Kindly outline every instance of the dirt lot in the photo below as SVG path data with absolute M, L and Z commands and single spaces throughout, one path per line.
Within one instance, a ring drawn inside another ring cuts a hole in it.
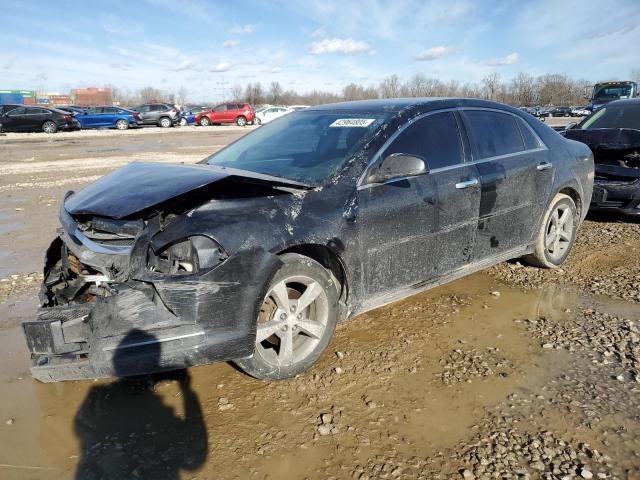
M 135 381 L 103 381 L 41 385 L 29 377 L 26 351 L 19 324 L 34 313 L 43 251 L 55 233 L 60 198 L 66 190 L 76 188 L 131 160 L 194 162 L 245 133 L 249 129 L 224 127 L 114 132 L 0 137 L 0 391 L 0 479 L 51 479 L 80 478 L 110 478 L 109 465 L 129 464 L 130 478 L 274 479 L 483 478 L 640 478 L 640 223 L 621 218 L 600 217 L 587 220 L 580 230 L 578 243 L 566 265 L 560 270 L 538 270 L 514 261 L 358 317 L 339 327 L 327 353 L 312 370 L 290 381 L 267 383 L 251 379 L 226 364 L 198 367 L 179 374 Z

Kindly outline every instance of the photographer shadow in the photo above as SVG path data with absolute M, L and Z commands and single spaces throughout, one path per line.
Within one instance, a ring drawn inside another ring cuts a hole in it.
M 195 471 L 205 463 L 208 452 L 208 439 L 200 405 L 197 396 L 190 387 L 190 376 L 186 369 L 144 377 L 122 378 L 110 384 L 92 387 L 76 415 L 73 428 L 81 443 L 81 455 L 76 473 L 76 480 L 109 479 L 180 479 L 180 471 Z M 114 367 L 117 375 L 124 374 L 127 362 L 124 345 L 133 341 L 146 343 L 150 358 L 157 365 L 160 359 L 160 345 L 153 336 L 133 329 L 120 344 L 114 356 Z M 155 391 L 156 383 L 172 379 L 180 384 L 180 393 L 176 396 L 181 399 L 183 415 L 179 416 Z

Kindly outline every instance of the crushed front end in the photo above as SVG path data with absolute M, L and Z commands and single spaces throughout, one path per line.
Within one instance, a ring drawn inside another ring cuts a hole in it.
M 588 145 L 594 153 L 595 171 L 594 189 L 590 209 L 598 211 L 615 211 L 623 214 L 640 216 L 640 130 L 624 128 L 602 128 L 604 129 L 582 130 L 578 129 L 565 131 L 565 137 L 580 141 Z
M 277 258 L 258 247 L 230 256 L 211 236 L 199 232 L 186 214 L 156 213 L 143 219 L 113 219 L 90 215 L 70 215 L 63 202 L 60 212 L 61 229 L 46 253 L 43 283 L 40 294 L 41 305 L 34 320 L 25 322 L 23 326 L 32 362 L 32 375 L 44 382 L 115 376 L 130 376 L 249 356 L 253 353 L 257 313 L 266 287 L 264 279 L 278 264 Z

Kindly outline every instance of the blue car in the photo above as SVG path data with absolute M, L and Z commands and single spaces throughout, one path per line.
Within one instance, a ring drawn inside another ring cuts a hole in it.
M 125 130 L 131 127 L 136 127 L 140 125 L 142 120 L 140 116 L 137 112 L 123 108 L 110 106 L 96 107 L 88 109 L 83 113 L 79 114 L 75 117 L 80 123 L 83 129 L 100 128 L 115 128 L 121 130 Z
M 209 108 L 202 106 L 189 106 L 179 113 L 181 118 L 180 125 L 182 126 L 195 124 L 195 119 L 197 114 L 206 111 L 210 110 Z

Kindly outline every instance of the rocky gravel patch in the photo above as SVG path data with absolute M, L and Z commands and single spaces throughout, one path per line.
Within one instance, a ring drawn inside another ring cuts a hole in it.
M 9 297 L 13 295 L 17 295 L 31 291 L 37 291 L 43 279 L 43 275 L 40 273 L 30 273 L 28 274 L 15 274 L 8 276 L 10 277 L 0 279 L 0 303 L 6 302 Z
M 521 261 L 505 262 L 494 267 L 488 271 L 490 275 L 508 284 L 527 289 L 553 283 L 576 287 L 584 292 L 612 297 L 640 303 L 640 223 L 631 220 L 627 222 L 607 222 L 586 220 L 580 229 L 575 246 L 566 263 L 560 268 L 551 270 L 528 266 Z
M 440 360 L 440 365 L 444 368 L 439 377 L 445 385 L 452 385 L 461 382 L 471 383 L 473 379 L 487 377 L 497 374 L 507 375 L 503 370 L 510 366 L 508 360 L 499 355 L 499 349 L 495 347 L 488 347 L 482 352 L 474 348 L 468 350 L 458 349 L 453 350 L 447 357 Z

